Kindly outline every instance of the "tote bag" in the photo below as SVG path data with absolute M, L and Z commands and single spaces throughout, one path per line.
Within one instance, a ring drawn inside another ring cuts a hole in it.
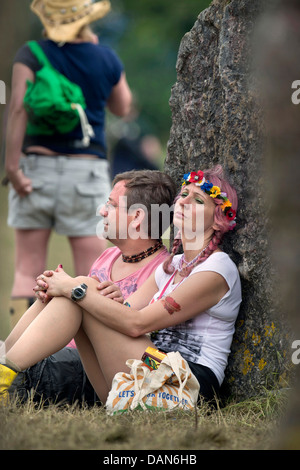
M 107 413 L 112 415 L 118 413 L 136 409 L 145 410 L 149 409 L 172 410 L 176 408 L 188 410 L 193 410 L 197 402 L 200 387 L 199 383 L 191 371 L 186 360 L 183 359 L 179 352 L 169 352 L 156 370 L 151 370 L 140 360 L 128 359 L 126 364 L 130 369 L 130 373 L 120 372 L 115 375 L 112 382 L 112 387 L 110 391 L 105 405 Z

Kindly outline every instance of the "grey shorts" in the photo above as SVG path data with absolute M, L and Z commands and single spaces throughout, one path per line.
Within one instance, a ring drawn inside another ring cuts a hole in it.
M 105 160 L 97 160 L 85 158 L 58 156 L 44 156 L 31 155 L 21 158 L 20 165 L 24 173 L 32 182 L 33 191 L 27 196 L 21 198 L 11 186 L 9 196 L 8 225 L 15 228 L 24 229 L 53 229 L 59 234 L 70 236 L 96 236 L 96 225 L 100 222 L 99 209 L 107 200 L 111 189 L 109 173 L 109 163 Z

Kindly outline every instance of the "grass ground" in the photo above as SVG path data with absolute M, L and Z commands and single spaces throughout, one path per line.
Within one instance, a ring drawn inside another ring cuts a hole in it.
M 270 450 L 277 449 L 279 423 L 286 404 L 286 395 L 269 393 L 266 396 L 237 403 L 231 403 L 222 408 L 212 409 L 206 405 L 191 413 L 182 411 L 164 412 L 138 411 L 116 416 L 108 416 L 103 407 L 79 408 L 75 406 L 61 407 L 53 405 L 49 407 L 35 406 L 30 402 L 20 407 L 13 403 L 7 408 L 0 408 L 0 450 L 106 450 L 114 451 L 137 450 L 169 450 L 173 451 L 188 450 Z

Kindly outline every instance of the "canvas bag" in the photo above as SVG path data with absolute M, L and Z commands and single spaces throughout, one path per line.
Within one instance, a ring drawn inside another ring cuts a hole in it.
M 94 132 L 91 125 L 89 124 L 84 110 L 86 106 L 85 100 L 81 88 L 76 84 L 67 79 L 64 75 L 60 73 L 53 67 L 40 46 L 36 41 L 29 41 L 27 44 L 39 62 L 42 67 L 36 72 L 34 83 L 27 79 L 27 89 L 24 98 L 24 106 L 28 114 L 28 121 L 26 133 L 29 135 L 52 135 L 56 133 L 65 134 L 71 132 L 80 122 L 83 134 L 82 145 L 84 147 L 88 146 L 90 142 L 90 138 L 94 136 Z
M 193 410 L 197 402 L 200 387 L 199 383 L 191 371 L 186 360 L 183 359 L 179 352 L 169 352 L 156 370 L 151 370 L 140 360 L 135 360 L 131 359 L 127 360 L 126 365 L 131 369 L 131 373 L 120 372 L 115 375 L 112 382 L 112 387 L 110 391 L 105 405 L 107 413 L 111 415 L 135 409 L 154 409 L 173 410 L 177 408 L 189 410 Z

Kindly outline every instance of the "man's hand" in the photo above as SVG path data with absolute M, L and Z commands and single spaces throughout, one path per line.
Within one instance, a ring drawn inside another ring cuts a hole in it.
M 120 289 L 117 285 L 110 281 L 102 281 L 104 282 L 100 282 L 97 286 L 97 289 L 101 295 L 103 295 L 116 301 L 120 303 L 124 303 L 124 299 L 122 293 Z M 92 276 L 92 278 L 98 280 L 97 276 Z

